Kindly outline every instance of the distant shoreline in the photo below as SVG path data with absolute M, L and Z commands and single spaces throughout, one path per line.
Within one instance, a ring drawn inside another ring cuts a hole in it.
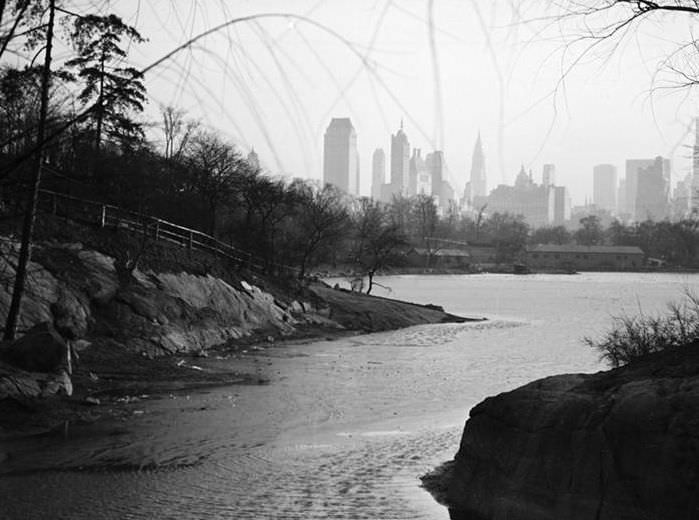
M 422 275 L 467 275 L 490 274 L 514 274 L 523 275 L 542 274 L 571 275 L 585 273 L 650 273 L 685 274 L 699 274 L 699 268 L 659 268 L 616 270 L 605 270 L 583 269 L 576 270 L 554 269 L 532 269 L 525 272 L 516 272 L 512 265 L 504 265 L 499 267 L 477 270 L 454 269 L 444 268 L 397 268 L 379 272 L 375 276 Z M 348 281 L 360 275 L 347 270 L 340 270 L 336 271 L 328 270 L 314 274 L 319 278 L 324 280 L 342 278 Z

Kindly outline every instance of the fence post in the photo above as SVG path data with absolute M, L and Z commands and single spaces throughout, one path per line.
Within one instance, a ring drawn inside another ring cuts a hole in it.
M 156 220 L 155 231 L 155 240 L 158 240 L 159 238 L 159 231 L 160 221 L 158 220 Z
M 188 244 L 188 249 L 190 249 L 191 250 L 193 246 L 193 234 L 191 230 L 189 231 Z
M 107 206 L 103 205 L 101 207 L 101 214 L 100 225 L 103 229 L 105 227 L 106 223 L 106 207 Z

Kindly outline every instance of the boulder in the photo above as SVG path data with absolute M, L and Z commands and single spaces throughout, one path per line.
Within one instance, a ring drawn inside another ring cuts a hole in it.
M 58 373 L 41 381 L 42 387 L 41 397 L 49 397 L 55 395 L 64 394 L 68 396 L 71 396 L 73 392 L 72 380 L 66 371 L 63 370 Z
M 71 397 L 73 391 L 72 380 L 65 370 L 49 374 L 28 372 L 0 362 L 0 400 L 11 398 L 13 399 L 42 398 L 48 397 L 59 394 L 64 394 Z
M 66 342 L 50 323 L 42 323 L 35 326 L 24 335 L 7 346 L 3 347 L 0 354 L 4 360 L 13 365 L 24 370 L 34 372 L 54 372 L 66 365 L 68 361 L 67 355 L 68 351 Z
M 89 303 L 84 303 L 71 291 L 61 286 L 58 292 L 58 299 L 51 307 L 54 319 L 54 326 L 60 332 L 62 336 L 68 339 L 76 340 L 85 336 L 88 330 L 89 310 Z
M 588 375 L 562 375 L 539 380 L 512 391 L 487 399 L 471 410 L 448 483 L 447 500 L 453 518 L 512 520 L 611 520 L 662 519 L 687 520 L 699 518 L 699 345 L 657 354 L 615 370 Z
M 31 375 L 31 374 L 0 362 L 0 400 L 11 398 L 38 397 L 41 393 L 41 386 L 38 378 Z

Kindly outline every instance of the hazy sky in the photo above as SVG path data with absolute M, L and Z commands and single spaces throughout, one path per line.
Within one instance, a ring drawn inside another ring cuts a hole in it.
M 522 163 L 540 181 L 543 163 L 555 163 L 558 184 L 568 185 L 576 205 L 592 194 L 592 165 L 605 162 L 616 164 L 622 177 L 624 160 L 662 155 L 672 158 L 674 181 L 689 172 L 688 150 L 681 145 L 691 144 L 690 124 L 697 111 L 693 92 L 649 94 L 659 60 L 692 30 L 691 19 L 683 15 L 650 22 L 627 36 L 613 53 L 610 45 L 600 47 L 578 63 L 560 84 L 563 71 L 576 55 L 575 50 L 564 51 L 563 41 L 570 41 L 574 23 L 564 25 L 531 19 L 549 14 L 540 2 L 477 0 L 435 0 L 433 8 L 434 38 L 431 44 L 427 0 L 286 0 L 222 1 L 127 0 L 109 2 L 150 41 L 131 49 L 131 60 L 143 67 L 194 35 L 232 18 L 262 13 L 295 13 L 318 23 L 271 17 L 242 22 L 201 40 L 146 76 L 151 101 L 148 116 L 156 120 L 158 103 L 180 106 L 193 117 L 224 132 L 246 153 L 253 146 L 270 172 L 319 179 L 321 175 L 323 133 L 332 117 L 351 117 L 358 135 L 362 194 L 370 192 L 371 154 L 378 146 L 389 152 L 390 134 L 398 129 L 402 118 L 411 144 L 424 152 L 443 148 L 452 184 L 461 194 L 469 171 L 473 145 L 480 130 L 485 150 L 489 188 L 513 180 Z M 540 7 L 514 13 L 513 7 L 534 3 Z

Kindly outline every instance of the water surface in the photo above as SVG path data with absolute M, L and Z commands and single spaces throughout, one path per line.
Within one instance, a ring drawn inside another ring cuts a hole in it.
M 243 359 L 219 362 L 245 366 L 271 379 L 271 385 L 226 387 L 189 394 L 176 394 L 131 404 L 132 419 L 102 431 L 70 429 L 67 435 L 49 436 L 4 448 L 14 454 L 11 460 L 0 461 L 0 467 L 23 472 L 0 477 L 0 518 L 212 518 L 294 518 L 447 519 L 449 514 L 419 487 L 418 476 L 454 455 L 469 408 L 487 396 L 505 391 L 539 377 L 566 372 L 593 372 L 603 368 L 595 353 L 581 343 L 581 337 L 606 331 L 613 315 L 657 312 L 699 281 L 698 275 L 593 273 L 570 276 L 537 275 L 403 276 L 380 278 L 379 294 L 424 303 L 435 303 L 456 314 L 488 317 L 488 322 L 424 326 L 339 340 L 282 346 L 248 353 Z

